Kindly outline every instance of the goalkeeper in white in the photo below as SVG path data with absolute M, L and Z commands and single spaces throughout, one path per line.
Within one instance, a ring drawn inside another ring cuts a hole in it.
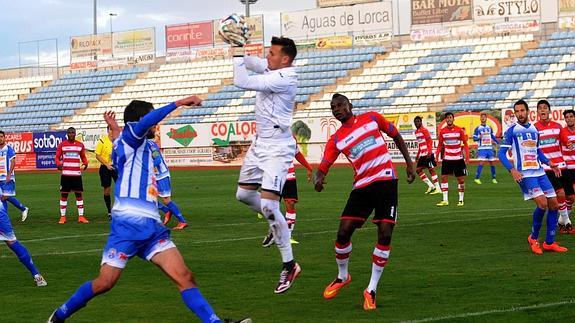
M 285 218 L 280 209 L 280 200 L 288 169 L 296 153 L 296 143 L 290 130 L 297 89 L 297 75 L 292 63 L 297 53 L 295 44 L 292 39 L 273 37 L 266 59 L 244 56 L 243 49 L 238 42 L 230 41 L 235 44 L 234 53 L 234 84 L 239 88 L 256 91 L 255 113 L 257 128 L 257 133 L 247 153 L 240 171 L 236 196 L 238 200 L 246 204 L 256 212 L 263 214 L 267 219 L 282 257 L 283 267 L 275 293 L 281 293 L 289 289 L 301 270 L 300 266 L 295 262 L 290 241 L 290 232 Z M 248 70 L 257 73 L 250 76 Z M 261 193 L 257 191 L 261 186 Z

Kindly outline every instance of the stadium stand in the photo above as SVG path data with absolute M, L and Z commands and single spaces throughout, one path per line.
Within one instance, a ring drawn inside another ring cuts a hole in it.
M 88 109 L 70 119 L 66 124 L 74 125 L 80 123 L 80 128 L 92 128 L 105 127 L 102 117 L 104 111 L 112 110 L 120 114 L 129 102 L 134 99 L 149 101 L 156 106 L 162 106 L 178 98 L 191 95 L 203 96 L 208 93 L 210 88 L 220 86 L 224 80 L 232 78 L 232 65 L 230 59 L 218 59 L 220 60 L 198 61 L 185 63 L 165 64 L 160 66 L 157 70 L 142 74 L 140 78 L 128 82 L 127 85 L 96 103 L 91 105 Z
M 114 88 L 123 86 L 126 80 L 133 79 L 140 72 L 144 71 L 143 66 L 131 69 L 125 69 L 94 71 L 67 74 L 44 87 L 40 88 L 34 93 L 30 93 L 25 99 L 17 101 L 12 107 L 6 108 L 0 116 L 0 127 L 10 132 L 33 131 L 46 131 L 56 124 L 58 128 L 67 126 L 61 123 L 63 118 L 74 115 L 77 109 L 87 108 L 89 103 L 99 101 L 101 96 L 111 92 Z M 77 126 L 78 122 L 73 124 Z
M 364 63 L 373 60 L 376 54 L 384 52 L 384 47 L 380 46 L 360 47 L 343 49 L 315 50 L 301 52 L 294 63 L 298 72 L 299 84 L 296 99 L 296 104 L 303 104 L 309 101 L 310 95 L 321 92 L 324 86 L 335 84 L 336 79 L 348 76 L 349 71 L 363 68 Z M 254 119 L 255 92 L 242 90 L 232 85 L 226 85 L 216 92 L 210 93 L 200 108 L 184 109 L 179 116 L 171 118 L 167 123 L 171 124 L 219 121 L 245 121 Z
M 387 113 L 419 112 L 428 110 L 432 106 L 444 107 L 446 97 L 458 94 L 458 87 L 469 85 L 473 78 L 483 75 L 486 70 L 495 67 L 498 61 L 510 57 L 510 51 L 522 50 L 522 43 L 532 41 L 534 35 L 517 35 L 405 44 L 399 50 L 392 52 L 386 57 L 376 60 L 373 66 L 365 68 L 360 75 L 351 77 L 348 82 L 326 90 L 322 97 L 312 101 L 306 109 L 298 111 L 299 116 L 330 116 L 328 103 L 334 92 L 342 93 L 353 99 L 356 113 L 374 110 Z
M 515 59 L 512 65 L 501 69 L 497 75 L 488 77 L 484 84 L 477 84 L 471 93 L 461 96 L 457 102 L 447 106 L 445 110 L 470 110 L 499 109 L 508 107 L 513 102 L 519 99 L 530 99 L 535 100 L 548 99 L 551 104 L 557 106 L 564 106 L 573 105 L 573 98 L 575 94 L 575 30 L 566 32 L 555 32 L 548 39 L 541 42 L 537 48 L 529 50 L 524 57 Z
M 0 108 L 7 108 L 15 104 L 20 98 L 33 92 L 37 89 L 42 87 L 45 83 L 52 80 L 52 76 L 48 75 L 49 76 L 41 76 L 21 78 L 0 79 Z M 2 113 L 2 119 L 10 118 L 11 113 L 6 114 Z M 0 125 L 6 125 L 7 123 L 3 121 L 0 121 Z

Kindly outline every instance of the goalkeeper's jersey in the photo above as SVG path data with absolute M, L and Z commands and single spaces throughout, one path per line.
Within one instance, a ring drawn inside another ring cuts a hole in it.
M 290 130 L 297 89 L 297 74 L 294 67 L 288 67 L 275 70 L 269 70 L 267 64 L 267 60 L 255 57 L 246 56 L 234 58 L 234 84 L 243 89 L 256 91 L 255 113 L 257 128 L 257 136 L 264 138 L 274 138 L 283 139 L 288 138 L 292 135 Z M 249 75 L 248 70 L 257 73 L 254 75 Z

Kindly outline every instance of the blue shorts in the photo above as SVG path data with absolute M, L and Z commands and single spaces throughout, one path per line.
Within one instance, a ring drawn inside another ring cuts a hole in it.
M 144 259 L 149 260 L 156 254 L 165 250 L 176 247 L 170 238 L 170 231 L 162 223 L 155 219 L 143 217 L 137 218 L 132 218 L 112 217 L 111 230 L 105 247 L 103 252 L 101 265 L 107 264 L 113 267 L 120 268 L 124 268 L 130 258 L 137 256 Z
M 477 152 L 477 158 L 478 160 L 487 161 L 493 161 L 496 159 L 494 153 L 493 149 L 478 149 Z
M 0 206 L 0 241 L 13 241 L 17 240 L 14 233 L 13 227 L 12 227 L 10 219 L 3 206 Z
M 546 175 L 542 175 L 537 177 L 524 177 L 519 184 L 520 187 L 524 195 L 524 200 L 532 199 L 541 195 L 544 195 L 548 198 L 556 197 L 555 190 Z
M 0 182 L 0 187 L 3 196 L 14 196 L 16 195 L 15 188 L 15 183 L 12 179 L 10 182 Z
M 158 196 L 163 197 L 171 197 L 171 183 L 170 178 L 169 176 L 164 178 L 157 181 Z

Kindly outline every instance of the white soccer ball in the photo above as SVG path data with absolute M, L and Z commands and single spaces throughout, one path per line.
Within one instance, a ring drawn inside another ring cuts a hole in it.
M 247 42 L 250 35 L 250 31 L 248 26 L 243 15 L 232 14 L 220 20 L 219 28 L 218 33 L 220 37 L 224 42 L 237 46 L 244 46 Z

